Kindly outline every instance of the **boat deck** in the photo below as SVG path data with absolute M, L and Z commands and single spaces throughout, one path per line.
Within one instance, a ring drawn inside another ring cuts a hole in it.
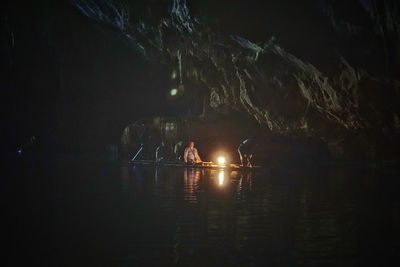
M 238 164 L 233 164 L 219 165 L 212 162 L 204 162 L 196 164 L 186 164 L 182 162 L 172 161 L 163 161 L 159 162 L 152 160 L 136 160 L 129 162 L 133 165 L 152 165 L 156 166 L 175 167 L 193 168 L 212 169 L 234 169 L 232 170 L 258 169 L 262 166 L 245 167 Z

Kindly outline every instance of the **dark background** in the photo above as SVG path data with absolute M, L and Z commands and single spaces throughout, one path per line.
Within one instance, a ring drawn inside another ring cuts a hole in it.
M 123 129 L 130 123 L 141 118 L 158 115 L 166 116 L 199 115 L 199 109 L 194 113 L 192 109 L 209 91 L 196 84 L 175 102 L 168 98 L 169 90 L 177 86 L 177 82 L 170 79 L 171 72 L 177 69 L 176 61 L 168 57 L 143 55 L 132 42 L 111 25 L 86 17 L 77 7 L 86 1 L 57 1 L 41 0 L 33 2 L 26 1 L 22 2 L 6 1 L 1 4 L 1 56 L 0 71 L 2 130 L 4 151 L 13 152 L 28 145 L 33 136 L 43 149 L 83 151 L 96 150 L 110 143 L 117 144 Z M 273 38 L 287 51 L 305 62 L 309 62 L 329 76 L 337 71 L 336 58 L 343 57 L 353 65 L 375 76 L 365 84 L 361 84 L 360 104 L 364 109 L 358 112 L 369 120 L 370 127 L 361 133 L 374 141 L 388 139 L 386 133 L 394 140 L 398 130 L 393 128 L 393 114 L 398 114 L 398 82 L 399 50 L 397 37 L 385 23 L 398 24 L 397 17 L 390 17 L 387 8 L 393 1 L 274 1 L 222 1 L 186 1 L 192 18 L 199 18 L 209 31 L 222 36 L 241 36 L 259 45 Z M 174 1 L 135 1 L 129 4 L 130 22 L 133 33 L 137 33 L 136 27 L 141 23 L 154 26 L 164 17 L 168 17 Z M 276 103 L 281 107 L 287 105 L 286 109 L 276 111 L 285 114 L 291 111 L 290 103 L 296 103 L 296 98 L 284 103 Z M 375 5 L 375 22 L 362 5 Z M 171 40 L 178 47 L 181 36 L 171 33 Z M 340 129 L 340 136 L 351 136 L 354 132 Z M 318 124 L 314 127 L 329 131 L 330 125 Z M 345 27 L 361 28 L 353 34 Z M 381 34 L 374 33 L 378 25 L 383 29 Z M 289 132 L 289 137 L 296 137 L 299 133 Z M 349 111 L 350 118 L 354 111 Z

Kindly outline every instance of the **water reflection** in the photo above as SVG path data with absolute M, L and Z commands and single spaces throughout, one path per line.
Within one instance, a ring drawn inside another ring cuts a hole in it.
M 189 168 L 185 168 L 184 173 L 184 200 L 190 203 L 196 203 L 197 201 L 197 191 L 199 187 L 199 185 L 200 177 L 201 173 L 199 169 Z
M 363 252 L 360 242 L 360 231 L 362 223 L 360 212 L 364 209 L 360 201 L 365 194 L 369 195 L 374 188 L 368 187 L 370 179 L 362 178 L 367 182 L 358 184 L 344 178 L 348 173 L 313 174 L 305 172 L 304 176 L 297 174 L 237 172 L 229 172 L 225 170 L 201 170 L 192 168 L 180 169 L 172 169 L 158 168 L 145 170 L 135 170 L 129 179 L 143 182 L 133 182 L 132 191 L 141 196 L 141 204 L 148 207 L 145 211 L 152 214 L 149 220 L 154 220 L 152 225 L 158 229 L 158 235 L 146 241 L 158 248 L 156 253 L 165 265 L 194 266 L 263 266 L 267 265 L 278 266 L 335 266 L 340 263 L 349 266 L 359 266 L 359 255 Z M 390 213 L 398 214 L 399 205 L 391 205 Z M 137 257 L 142 257 L 132 250 Z M 126 181 L 126 172 L 123 176 Z
M 225 174 L 224 170 L 220 170 L 218 174 L 218 185 L 221 186 L 224 184 Z

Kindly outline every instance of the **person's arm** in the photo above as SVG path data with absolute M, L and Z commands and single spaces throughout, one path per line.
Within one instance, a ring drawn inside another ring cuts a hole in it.
M 188 149 L 187 147 L 184 151 L 184 162 L 187 163 Z
M 198 153 L 197 148 L 195 151 L 195 156 L 196 162 L 202 162 L 202 161 Z

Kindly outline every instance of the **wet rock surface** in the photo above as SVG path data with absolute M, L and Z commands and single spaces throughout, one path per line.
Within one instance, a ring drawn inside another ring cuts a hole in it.
M 399 92 L 400 88 L 399 3 L 393 0 L 335 1 L 331 0 L 295 2 L 291 1 L 195 1 L 175 0 L 165 1 L 73 0 L 68 3 L 47 5 L 47 1 L 40 2 L 36 8 L 27 7 L 20 9 L 12 4 L 2 12 L 2 54 L 6 55 L 3 65 L 4 84 L 19 89 L 19 93 L 5 93 L 22 111 L 10 119 L 10 128 L 17 127 L 28 135 L 51 136 L 68 148 L 78 140 L 81 149 L 118 142 L 120 134 L 129 123 L 148 116 L 200 117 L 207 125 L 210 117 L 225 116 L 240 128 L 249 120 L 258 125 L 268 140 L 274 135 L 300 145 L 310 143 L 329 150 L 333 158 L 390 158 L 397 157 L 400 122 Z M 40 110 L 26 126 L 20 126 L 25 114 L 35 109 Z M 18 23 L 26 12 L 33 24 L 30 30 Z M 43 58 L 32 56 L 25 60 L 23 50 L 43 52 Z M 34 72 L 27 68 L 31 65 L 38 66 Z M 46 5 L 46 9 L 40 9 L 41 4 Z M 39 95 L 46 95 L 44 102 Z M 22 133 L 19 139 L 26 139 Z
M 181 69 L 181 81 L 202 88 L 209 100 L 207 104 L 211 111 L 225 113 L 235 111 L 247 114 L 269 132 L 286 136 L 315 137 L 322 139 L 331 149 L 334 155 L 340 157 L 361 150 L 358 154 L 368 157 L 383 156 L 379 148 L 382 139 L 392 138 L 397 135 L 396 122 L 399 112 L 398 102 L 399 98 L 396 74 L 400 62 L 397 52 L 399 45 L 399 7 L 396 1 L 354 1 L 346 6 L 343 1 L 323 1 L 304 4 L 299 12 L 311 12 L 313 21 L 307 21 L 330 32 L 329 41 L 322 40 L 326 36 L 307 34 L 298 36 L 299 48 L 291 49 L 289 41 L 289 49 L 285 49 L 285 39 L 281 44 L 272 31 L 260 38 L 270 26 L 264 26 L 269 21 L 258 8 L 268 8 L 256 3 L 234 3 L 232 7 L 227 7 L 235 19 L 227 17 L 224 13 L 210 15 L 206 13 L 216 6 L 193 2 L 194 13 L 203 11 L 204 17 L 192 16 L 189 2 L 174 0 L 159 8 L 166 13 L 161 14 L 149 12 L 157 5 L 147 4 L 150 17 L 140 17 L 138 24 L 132 23 L 121 13 L 130 11 L 110 0 L 104 5 L 86 1 L 73 1 L 83 14 L 100 23 L 111 25 L 132 42 L 132 46 L 137 48 L 149 59 L 161 58 Z M 284 29 L 305 30 L 296 25 L 297 21 L 306 15 L 300 14 L 296 19 L 287 21 Z M 240 8 L 251 12 L 260 23 L 256 30 L 245 14 L 241 14 Z M 241 32 L 234 32 L 233 20 L 238 20 Z M 289 34 L 278 28 L 277 33 L 286 38 Z M 307 50 L 313 50 L 314 55 L 307 57 Z M 259 37 L 257 42 L 245 36 Z M 357 140 L 349 146 L 355 133 Z M 283 7 L 275 3 L 274 7 L 278 10 Z M 251 25 L 248 29 L 244 29 L 247 22 Z M 221 0 L 220 5 L 229 5 Z M 219 19 L 223 22 L 212 23 Z M 271 11 L 265 10 L 265 16 Z M 308 45 L 308 49 L 300 49 Z

